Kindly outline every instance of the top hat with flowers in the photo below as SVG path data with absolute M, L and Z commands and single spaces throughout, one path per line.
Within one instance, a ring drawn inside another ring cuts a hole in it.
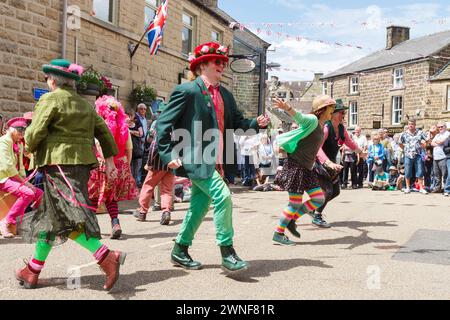
M 190 68 L 191 71 L 194 72 L 199 64 L 206 61 L 217 59 L 221 59 L 228 63 L 229 59 L 229 50 L 227 47 L 223 46 L 218 43 L 214 42 L 209 42 L 204 44 L 200 45 L 195 48 L 194 53 L 189 56 Z
M 83 67 L 76 64 L 72 64 L 70 61 L 63 59 L 56 59 L 47 64 L 43 65 L 42 69 L 44 73 L 49 74 L 53 74 L 74 80 L 79 81 L 80 77 L 84 71 Z

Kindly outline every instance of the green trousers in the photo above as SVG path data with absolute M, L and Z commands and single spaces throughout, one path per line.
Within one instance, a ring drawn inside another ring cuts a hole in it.
M 229 246 L 233 244 L 233 238 L 234 232 L 232 224 L 232 204 L 230 191 L 220 174 L 216 171 L 212 178 L 201 180 L 192 180 L 192 190 L 190 202 L 190 207 L 183 222 L 180 232 L 176 240 L 176 243 L 191 247 L 194 236 L 207 213 L 212 201 L 214 208 L 214 220 L 216 231 L 216 235 L 217 245 L 222 246 Z

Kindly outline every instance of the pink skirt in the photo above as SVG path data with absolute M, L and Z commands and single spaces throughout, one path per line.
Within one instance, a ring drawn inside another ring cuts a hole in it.
M 103 164 L 91 171 L 91 173 L 88 187 L 89 193 L 89 198 L 93 204 L 98 206 L 104 203 L 108 203 L 115 201 L 133 200 L 137 198 L 138 192 L 135 181 L 131 173 L 131 169 L 126 156 L 114 160 L 117 170 L 117 178 L 109 182 L 106 177 L 105 165 Z

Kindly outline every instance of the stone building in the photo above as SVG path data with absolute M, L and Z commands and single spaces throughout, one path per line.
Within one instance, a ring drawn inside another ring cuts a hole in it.
M 31 111 L 35 103 L 33 92 L 35 88 L 47 89 L 40 67 L 52 59 L 63 57 L 86 67 L 91 66 L 111 80 L 117 96 L 127 107 L 131 106 L 128 100 L 129 94 L 136 85 L 144 83 L 156 89 L 159 100 L 167 99 L 175 85 L 185 81 L 188 64 L 188 54 L 200 43 L 214 41 L 229 44 L 233 47 L 233 30 L 229 28 L 229 21 L 212 9 L 217 5 L 217 0 L 178 0 L 169 2 L 169 12 L 160 49 L 157 55 L 150 56 L 146 37 L 132 60 L 130 56 L 130 48 L 138 42 L 145 30 L 146 24 L 153 16 L 161 0 L 142 0 L 130 1 L 108 0 L 5 0 L 0 2 L 0 81 L 2 85 L 0 91 L 0 111 L 8 117 L 19 115 L 27 111 Z M 233 74 L 229 70 L 225 74 L 223 84 L 232 90 Z M 65 2 L 68 9 L 67 22 L 63 15 Z
M 414 39 L 409 39 L 409 27 L 389 26 L 387 30 L 387 41 L 386 48 L 361 59 L 336 71 L 322 77 L 323 84 L 323 91 L 336 98 L 340 98 L 351 107 L 348 113 L 348 126 L 352 128 L 358 125 L 367 130 L 382 127 L 388 128 L 391 134 L 402 131 L 403 126 L 407 118 L 416 118 L 419 127 L 428 127 L 438 121 L 448 121 L 450 114 L 448 103 L 448 88 L 445 84 L 445 79 L 437 79 L 450 60 L 450 31 L 441 32 Z
M 312 104 L 315 97 L 322 94 L 322 84 L 321 77 L 324 75 L 321 73 L 315 73 L 313 81 L 279 81 L 279 77 L 272 76 L 270 81 L 268 82 L 269 94 L 270 97 L 274 96 L 289 101 L 289 103 L 294 109 L 303 113 L 309 113 L 312 108 Z M 276 111 L 276 116 L 271 119 L 277 127 L 281 122 L 285 122 L 287 124 L 282 124 L 284 129 L 289 127 L 289 125 L 292 121 L 291 117 L 285 116 Z
M 255 117 L 264 112 L 265 108 L 265 82 L 267 78 L 266 63 L 267 65 L 267 51 L 271 44 L 266 42 L 246 28 L 241 28 L 235 19 L 222 10 L 217 5 L 217 0 L 203 0 L 211 9 L 231 24 L 236 25 L 233 29 L 233 55 L 240 55 L 253 56 L 252 60 L 256 62 L 256 67 L 251 73 L 241 73 L 233 72 L 232 90 L 238 105 L 247 117 Z

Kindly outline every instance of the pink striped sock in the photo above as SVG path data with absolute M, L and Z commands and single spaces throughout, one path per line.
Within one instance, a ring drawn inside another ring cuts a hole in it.
M 97 261 L 100 264 L 110 251 L 106 245 L 102 245 L 94 254 L 94 257 Z
M 33 258 L 28 264 L 28 265 L 30 269 L 33 273 L 38 274 L 41 272 L 44 267 L 45 261 L 40 261 Z

